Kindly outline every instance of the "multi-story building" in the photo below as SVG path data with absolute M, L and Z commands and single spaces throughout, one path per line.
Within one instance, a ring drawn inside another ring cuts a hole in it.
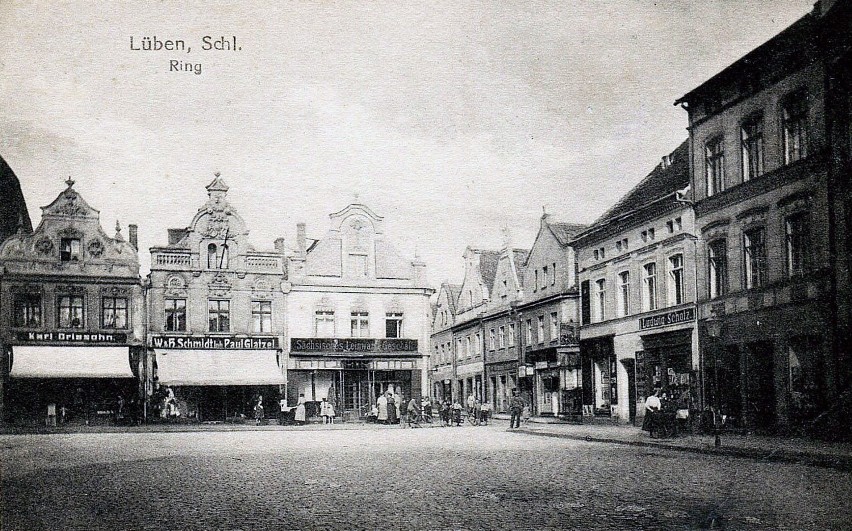
M 517 316 L 516 307 L 523 299 L 524 266 L 529 250 L 512 248 L 507 229 L 505 242 L 498 259 L 490 298 L 487 304 L 487 309 L 482 321 L 485 343 L 484 352 L 485 390 L 483 401 L 489 403 L 498 414 L 508 412 L 512 390 L 518 388 L 519 349 L 517 339 Z
M 670 395 L 686 401 L 691 399 L 694 411 L 698 397 L 697 377 L 699 366 L 695 311 L 695 249 L 694 222 L 691 206 L 682 200 L 680 190 L 687 188 L 690 183 L 688 142 L 684 142 L 648 175 L 573 241 L 578 256 L 581 293 L 581 316 L 582 401 L 585 416 L 610 417 L 619 421 L 642 421 L 644 399 L 658 386 Z
M 147 293 L 149 340 L 152 358 L 153 399 L 151 404 L 155 415 L 178 414 L 182 417 L 206 421 L 251 417 L 256 402 L 261 398 L 266 408 L 272 408 L 282 394 L 286 383 L 282 348 L 286 323 L 286 273 L 283 240 L 277 241 L 275 251 L 256 251 L 248 241 L 248 230 L 242 218 L 226 199 L 228 187 L 218 174 L 207 187 L 208 199 L 198 210 L 186 229 L 169 229 L 167 246 L 151 247 L 151 269 Z M 169 412 L 163 402 L 173 397 L 178 409 Z
M 465 271 L 456 306 L 456 320 L 452 328 L 455 354 L 455 379 L 453 385 L 453 398 L 464 400 L 471 395 L 481 400 L 484 395 L 484 333 L 482 319 L 486 314 L 492 290 L 500 252 L 468 247 L 464 253 Z
M 364 205 L 356 203 L 330 215 L 330 228 L 324 237 L 308 245 L 304 224 L 298 224 L 295 252 L 288 259 L 290 289 L 288 295 L 288 400 L 294 405 L 301 394 L 309 403 L 326 398 L 335 405 L 337 413 L 353 418 L 366 415 L 382 393 L 390 391 L 405 400 L 429 393 L 429 339 L 432 316 L 430 298 L 434 291 L 425 280 L 425 264 L 416 257 L 412 260 L 403 258 L 385 236 L 383 219 Z
M 438 292 L 433 314 L 432 331 L 430 342 L 432 348 L 430 363 L 431 367 L 432 397 L 440 401 L 452 400 L 452 383 L 455 378 L 455 357 L 453 353 L 453 336 L 452 327 L 455 321 L 456 306 L 461 286 L 447 282 L 443 282 Z
M 838 29 L 830 18 L 845 9 L 845 38 L 848 43 L 848 6 L 831 10 L 833 2 L 820 2 L 812 12 L 678 100 L 689 112 L 692 179 L 697 227 L 702 240 L 698 254 L 698 315 L 702 346 L 706 344 L 704 361 L 705 391 L 711 404 L 720 406 L 731 422 L 750 430 L 787 430 L 805 426 L 837 396 L 839 388 L 848 380 L 848 365 L 839 364 L 836 328 L 837 295 L 834 254 L 837 242 L 832 231 L 838 224 L 832 213 L 834 188 L 828 185 L 832 151 L 826 121 L 836 110 L 826 105 L 826 88 L 835 84 L 828 80 L 820 43 Z
M 579 294 L 576 271 L 576 256 L 571 242 L 586 226 L 554 221 L 545 213 L 541 218 L 537 236 L 523 264 L 523 301 L 515 308 L 515 321 L 518 334 L 517 341 L 522 347 L 519 370 L 519 387 L 522 397 L 531 405 L 532 413 L 539 416 L 580 415 L 580 379 L 578 320 Z
M 126 421 L 140 419 L 141 375 L 146 374 L 143 339 L 145 316 L 137 250 L 136 227 L 129 225 L 129 242 L 123 238 L 117 223 L 114 237 L 107 236 L 100 225 L 99 212 L 88 205 L 73 187 L 74 181 L 69 178 L 67 188 L 49 205 L 42 208 L 42 220 L 34 232 L 19 231 L 0 245 L 0 305 L 4 310 L 0 316 L 0 370 L 2 418 L 13 423 L 73 422 Z

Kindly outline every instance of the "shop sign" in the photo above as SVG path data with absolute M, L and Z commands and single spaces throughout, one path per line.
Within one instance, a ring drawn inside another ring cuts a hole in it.
M 548 362 L 546 361 L 535 362 L 535 369 L 540 370 L 547 369 L 548 367 Z
M 670 325 L 691 322 L 695 321 L 695 308 L 685 308 L 676 311 L 640 318 L 639 323 L 640 330 L 645 330 Z
M 518 376 L 522 378 L 527 376 L 526 371 L 526 366 L 519 366 L 518 369 Z
M 202 350 L 273 350 L 278 349 L 278 337 L 247 337 L 225 336 L 171 336 L 153 335 L 151 339 L 152 348 Z
M 370 366 L 370 360 L 342 360 L 343 369 L 348 370 L 368 370 Z
M 18 332 L 15 337 L 18 342 L 28 343 L 33 342 L 61 342 L 85 344 L 112 343 L 127 343 L 127 334 L 123 333 L 81 332 Z
M 356 338 L 291 338 L 291 352 L 353 352 L 370 353 L 393 352 L 416 352 L 418 348 L 418 340 L 410 339 L 378 339 Z

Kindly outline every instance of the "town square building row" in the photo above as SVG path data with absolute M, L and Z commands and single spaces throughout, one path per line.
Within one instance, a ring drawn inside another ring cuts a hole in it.
M 43 212 L 41 224 L 32 232 L 22 226 L 0 246 L 0 278 L 2 370 L 2 418 L 11 423 L 43 422 L 46 414 L 87 423 L 123 418 L 136 420 L 164 416 L 201 421 L 220 421 L 250 416 L 259 399 L 271 413 L 283 398 L 292 406 L 303 400 L 311 409 L 324 398 L 333 403 L 341 417 L 365 417 L 380 395 L 389 392 L 401 398 L 419 397 L 427 388 L 425 348 L 429 341 L 429 300 L 434 291 L 426 285 L 424 262 L 403 258 L 385 237 L 382 218 L 360 203 L 351 204 L 330 216 L 330 226 L 323 239 L 307 240 L 305 224 L 299 224 L 293 247 L 280 238 L 270 250 L 256 250 L 248 241 L 249 231 L 240 215 L 227 201 L 228 187 L 219 175 L 207 186 L 208 198 L 184 229 L 169 229 L 167 244 L 151 248 L 151 273 L 144 282 L 140 280 L 136 226 L 129 226 L 127 240 L 118 226 L 112 238 L 103 232 L 97 211 L 88 205 L 68 180 L 66 189 Z
M 710 408 L 720 411 L 731 429 L 791 432 L 813 429 L 828 432 L 847 425 L 844 412 L 852 403 L 850 387 L 850 203 L 851 147 L 850 3 L 822 1 L 797 22 L 675 102 L 688 112 L 690 136 L 630 191 L 588 227 L 552 222 L 546 214 L 532 249 L 466 250 L 463 284 L 443 283 L 434 309 L 432 353 L 433 394 L 462 401 L 471 394 L 504 413 L 511 390 L 518 390 L 535 415 L 641 423 L 645 398 L 658 387 L 693 415 Z

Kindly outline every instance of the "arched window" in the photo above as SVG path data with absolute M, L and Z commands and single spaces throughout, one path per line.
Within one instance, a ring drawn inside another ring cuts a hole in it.
M 208 269 L 214 269 L 218 267 L 217 260 L 217 247 L 214 243 L 210 243 L 207 248 L 207 265 Z
M 221 258 L 219 264 L 219 268 L 228 268 L 229 256 L 229 248 L 227 244 L 223 244 L 221 250 Z

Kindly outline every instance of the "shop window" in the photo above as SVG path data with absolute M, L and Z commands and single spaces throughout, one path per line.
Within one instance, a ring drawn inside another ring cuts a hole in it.
M 386 317 L 385 321 L 386 329 L 385 338 L 399 338 L 403 337 L 403 313 L 395 313 L 386 313 Z
M 508 344 L 509 347 L 513 347 L 515 346 L 516 336 L 516 328 L 515 323 L 510 323 L 509 327 Z
M 550 317 L 550 341 L 556 341 L 559 337 L 559 321 L 557 312 L 551 312 Z
M 606 316 L 605 308 L 606 296 L 606 279 L 600 279 L 595 282 L 596 289 L 595 300 L 596 320 L 599 322 L 605 320 Z
M 62 295 L 58 297 L 58 328 L 83 328 L 85 323 L 84 314 L 84 299 L 82 295 Z
M 75 261 L 80 261 L 81 246 L 81 242 L 79 238 L 61 238 L 60 243 L 60 260 L 64 262 Z
M 706 194 L 708 197 L 724 191 L 725 187 L 725 164 L 724 141 L 723 137 L 718 137 L 707 142 L 705 146 L 705 166 Z
M 128 318 L 128 298 L 104 297 L 102 300 L 102 328 L 123 329 L 127 328 Z
M 684 303 L 684 263 L 682 253 L 669 257 L 669 272 L 668 301 L 669 305 L 678 305 Z
M 744 182 L 757 177 L 764 173 L 764 151 L 763 128 L 763 117 L 761 113 L 756 113 L 750 117 L 742 124 L 741 131 L 742 155 L 742 177 Z
M 782 110 L 782 123 L 785 164 L 790 164 L 806 157 L 807 153 L 807 94 L 802 92 L 788 96 Z
M 207 269 L 216 269 L 218 265 L 217 256 L 217 246 L 211 242 L 207 247 Z
M 350 337 L 357 338 L 364 338 L 369 337 L 369 316 L 368 312 L 351 312 L 350 321 Z
M 498 347 L 502 349 L 503 347 L 504 349 L 506 345 L 505 338 L 505 326 L 500 326 L 498 329 Z
M 256 333 L 268 333 L 272 331 L 272 305 L 271 301 L 252 301 L 252 330 Z
M 208 300 L 208 312 L 209 332 L 230 332 L 230 301 L 226 300 Z
M 186 299 L 165 299 L 165 331 L 186 331 Z
M 744 256 L 745 270 L 746 288 L 751 289 L 760 287 L 764 285 L 766 278 L 766 253 L 765 228 L 759 227 L 744 232 Z
M 726 239 L 718 239 L 708 243 L 709 273 L 709 294 L 710 298 L 715 298 L 723 295 L 727 293 L 728 285 L 728 269 Z
M 538 316 L 537 321 L 538 326 L 537 329 L 537 338 L 539 344 L 544 343 L 545 339 L 545 325 L 544 320 L 545 320 L 544 316 Z
M 17 327 L 28 327 L 33 328 L 42 326 L 42 295 L 29 293 L 27 294 L 19 294 L 15 296 L 14 309 L 14 325 Z
M 809 232 L 810 221 L 808 212 L 802 212 L 789 216 L 785 219 L 786 259 L 788 276 L 793 276 L 802 275 L 807 272 L 810 260 L 809 243 L 810 245 Z
M 654 262 L 643 265 L 643 280 L 642 299 L 643 311 L 651 311 L 657 309 L 657 297 L 656 292 L 657 288 L 656 283 L 656 265 Z
M 493 327 L 489 332 L 489 350 L 496 350 L 496 331 Z
M 623 317 L 630 315 L 630 276 L 629 271 L 625 271 L 618 274 L 618 300 L 617 302 L 618 316 Z

